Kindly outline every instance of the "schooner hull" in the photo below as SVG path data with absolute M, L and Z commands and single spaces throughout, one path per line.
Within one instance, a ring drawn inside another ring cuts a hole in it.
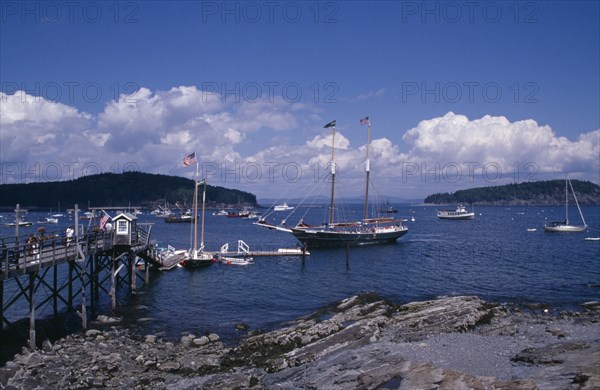
M 379 245 L 393 243 L 399 238 L 407 233 L 408 229 L 392 230 L 388 232 L 379 232 L 375 233 L 365 232 L 345 232 L 322 230 L 291 229 L 294 236 L 309 248 L 341 247 L 348 246 Z

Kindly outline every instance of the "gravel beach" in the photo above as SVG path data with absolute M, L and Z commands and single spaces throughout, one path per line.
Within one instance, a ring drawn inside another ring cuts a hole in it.
M 251 331 L 235 347 L 222 343 L 217 334 L 183 335 L 180 340 L 165 340 L 155 335 L 138 336 L 114 323 L 117 319 L 100 317 L 86 333 L 66 336 L 52 344 L 47 341 L 36 352 L 25 349 L 0 369 L 0 389 L 79 389 L 83 388 L 174 389 L 232 389 L 236 388 L 299 389 L 472 389 L 600 389 L 600 303 L 589 302 L 578 312 L 548 314 L 541 310 L 530 310 L 508 305 L 496 305 L 471 296 L 443 297 L 429 301 L 396 305 L 370 294 L 349 298 L 265 333 Z

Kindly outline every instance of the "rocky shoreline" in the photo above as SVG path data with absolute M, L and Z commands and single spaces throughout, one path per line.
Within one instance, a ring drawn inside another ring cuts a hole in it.
M 216 334 L 184 335 L 175 343 L 153 335 L 137 336 L 102 316 L 87 333 L 67 336 L 53 343 L 47 342 L 37 351 L 24 350 L 0 369 L 0 389 L 78 389 L 94 387 L 140 389 L 244 389 L 248 388 L 307 389 L 419 389 L 424 388 L 471 389 L 600 389 L 600 302 L 586 303 L 582 312 L 551 314 L 489 303 L 472 296 L 444 297 L 429 301 L 395 305 L 375 295 L 368 294 L 352 297 L 294 321 L 279 329 L 265 333 L 251 332 L 236 346 L 224 345 Z

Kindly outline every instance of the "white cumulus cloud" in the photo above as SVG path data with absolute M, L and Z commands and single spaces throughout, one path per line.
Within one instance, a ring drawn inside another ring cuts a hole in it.
M 444 116 L 422 121 L 415 127 L 406 132 L 402 139 L 412 146 L 406 156 L 409 161 L 428 164 L 432 170 L 435 163 L 445 164 L 449 163 L 478 165 L 493 164 L 501 167 L 505 173 L 531 163 L 541 173 L 555 173 L 584 170 L 588 172 L 598 171 L 600 151 L 598 145 L 599 129 L 582 135 L 575 141 L 557 136 L 550 126 L 542 125 L 531 119 L 511 122 L 504 116 L 494 116 L 486 115 L 481 118 L 470 120 L 465 116 L 449 112 Z

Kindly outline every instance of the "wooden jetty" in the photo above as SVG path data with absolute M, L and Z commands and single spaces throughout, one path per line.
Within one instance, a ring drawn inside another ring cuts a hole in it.
M 15 229 L 15 236 L 1 238 L 0 277 L 0 335 L 6 326 L 15 327 L 7 317 L 7 311 L 21 300 L 26 300 L 29 306 L 29 346 L 34 350 L 36 346 L 35 321 L 37 311 L 52 304 L 54 316 L 58 315 L 59 305 L 75 311 L 74 301 L 79 295 L 81 299 L 79 315 L 82 321 L 82 328 L 87 330 L 87 309 L 89 305 L 93 311 L 95 302 L 99 300 L 100 294 L 105 293 L 111 297 L 113 311 L 116 310 L 118 297 L 117 291 L 124 284 L 134 295 L 139 278 L 145 284 L 149 283 L 148 264 L 157 268 L 174 266 L 166 262 L 150 239 L 151 224 L 137 224 L 137 217 L 128 213 L 122 213 L 113 218 L 114 228 L 108 231 L 97 227 L 85 228 L 78 223 L 78 208 L 76 204 L 75 211 L 74 229 L 70 232 L 46 232 L 30 236 L 29 240 L 19 234 L 18 225 Z M 136 258 L 143 258 L 146 263 L 145 275 L 140 275 L 136 266 Z M 24 210 L 17 205 L 15 210 L 16 220 Z M 12 283 L 7 290 L 12 292 L 11 297 L 5 297 L 5 287 Z M 38 290 L 46 292 L 43 298 Z

